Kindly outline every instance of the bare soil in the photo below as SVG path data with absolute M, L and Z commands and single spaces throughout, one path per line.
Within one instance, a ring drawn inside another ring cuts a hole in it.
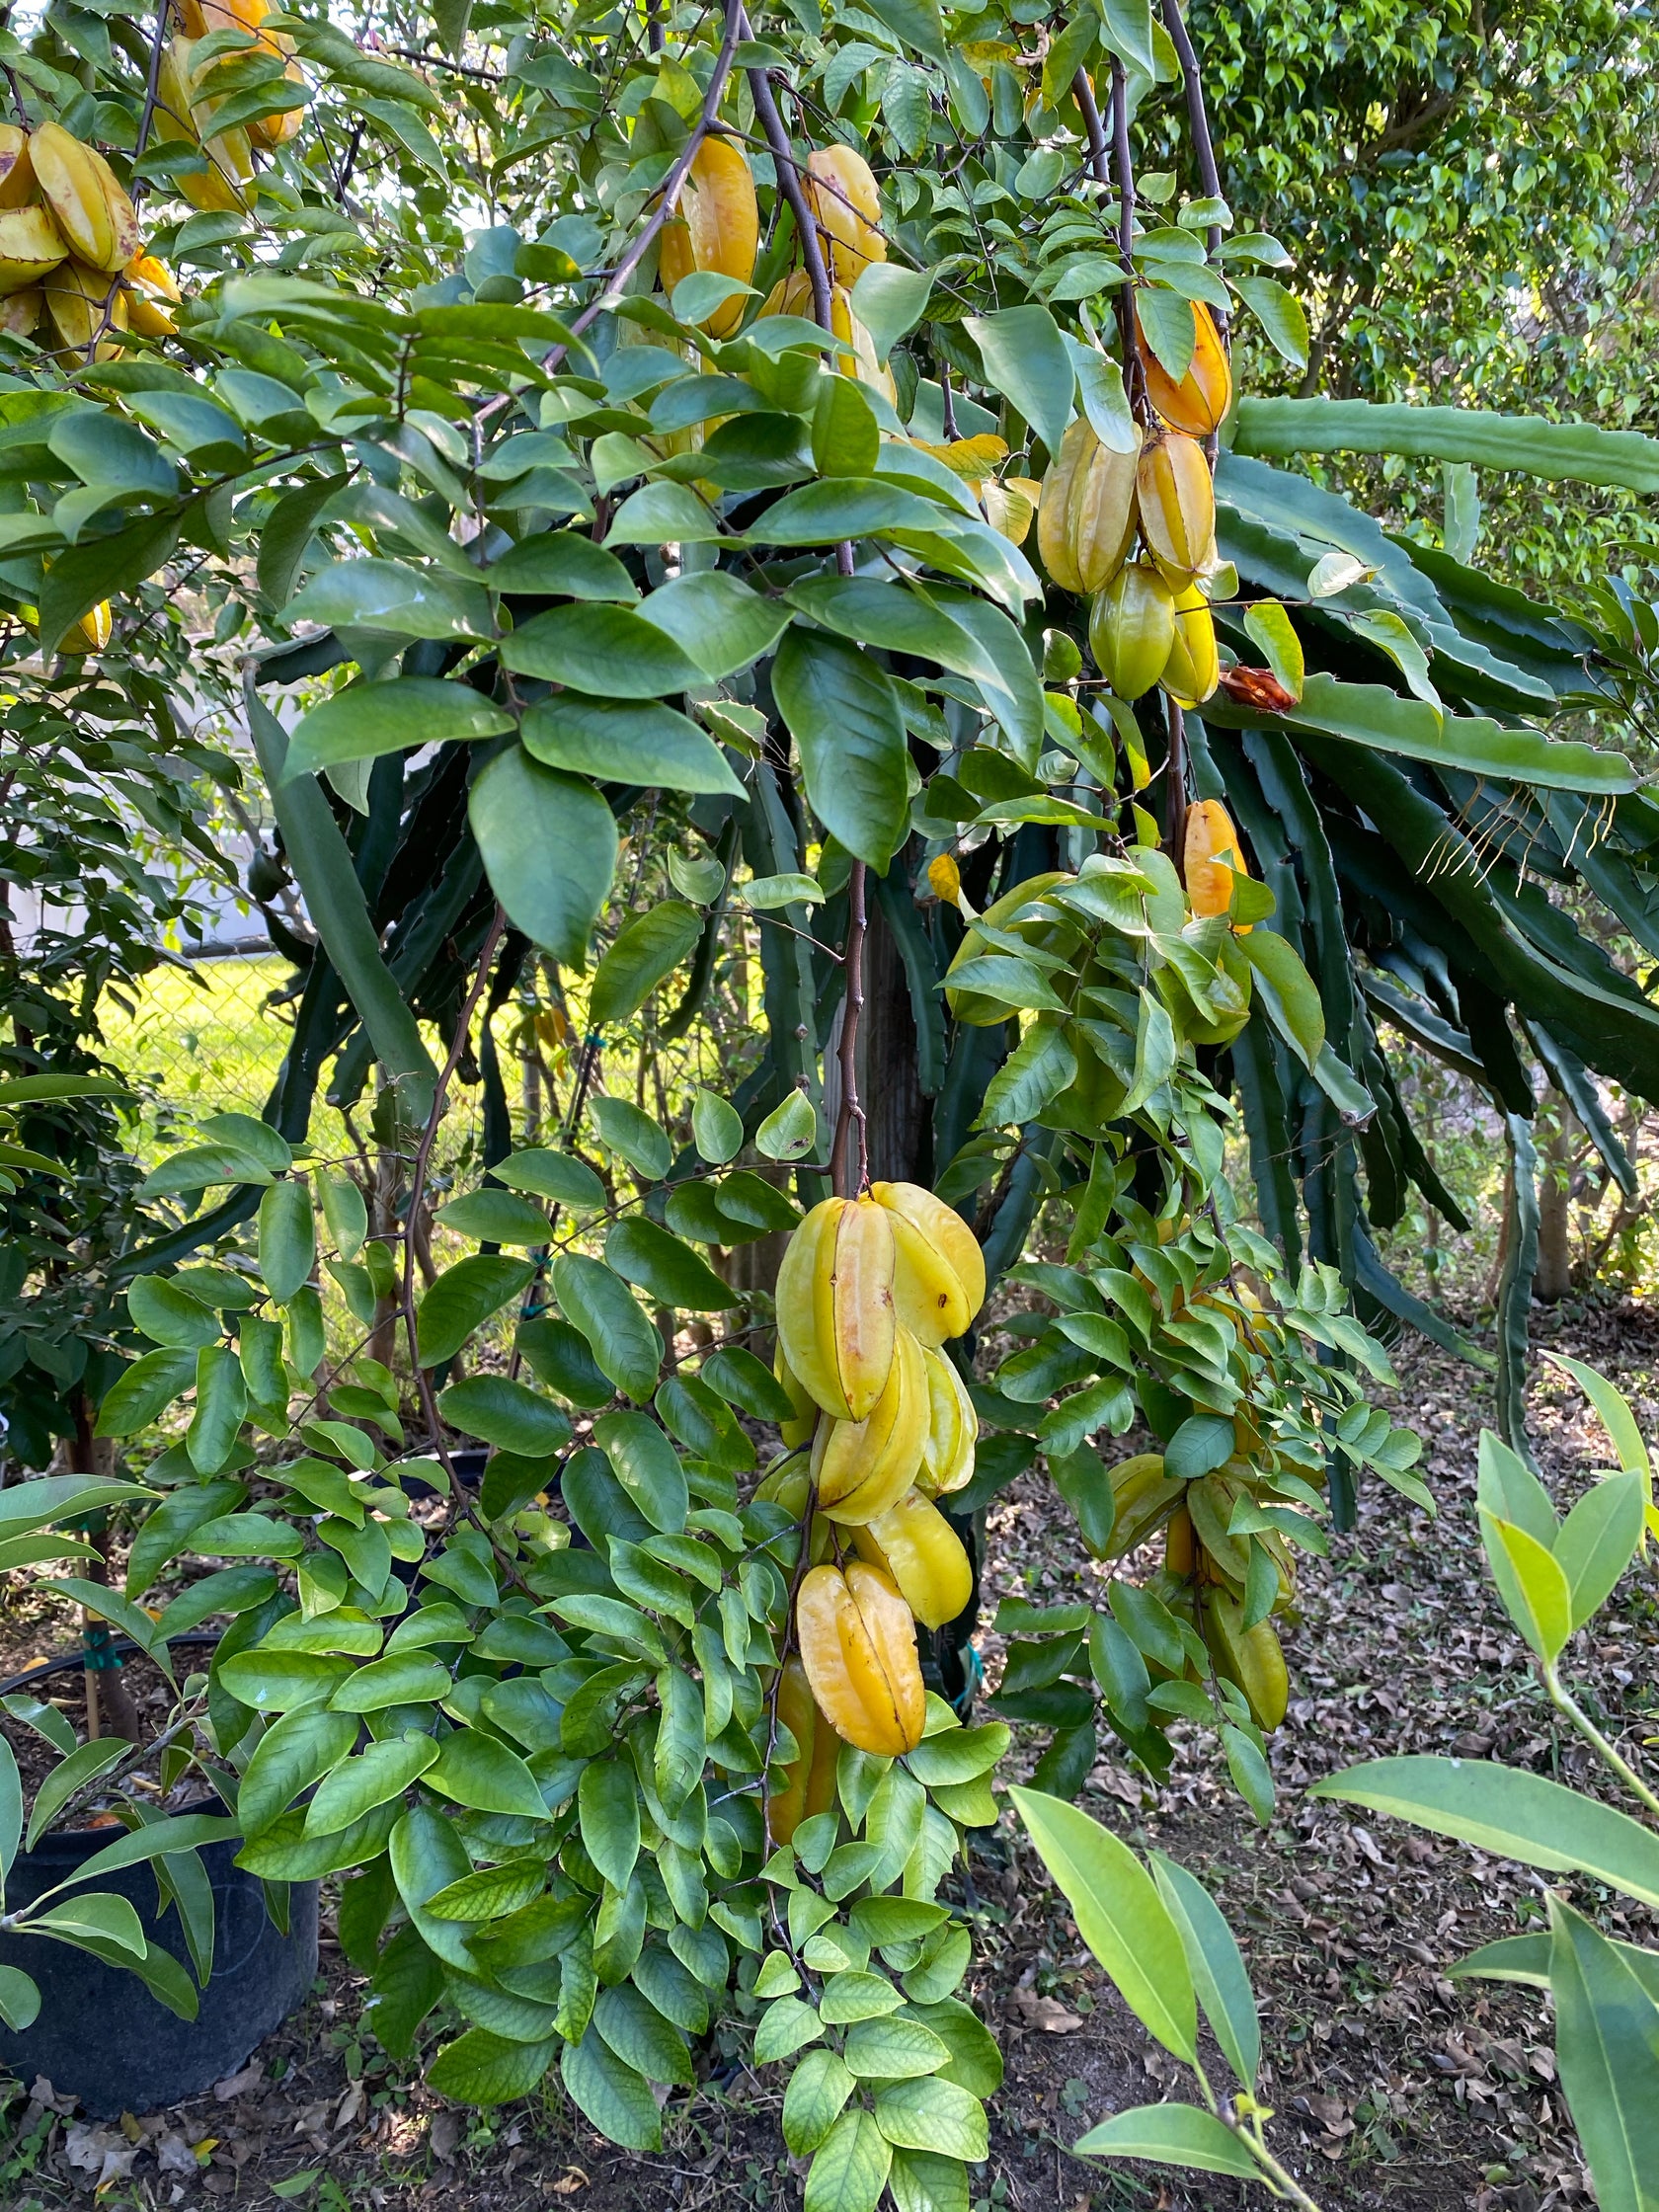
M 1535 1992 L 1451 1978 L 1456 1960 L 1480 1943 L 1538 1923 L 1545 1906 L 1541 1875 L 1304 1794 L 1310 1780 L 1360 1760 L 1407 1750 L 1500 1759 L 1603 1790 L 1574 1740 L 1562 1740 L 1484 1576 L 1472 1507 L 1477 1430 L 1492 1417 L 1490 1383 L 1470 1368 L 1414 1341 L 1401 1347 L 1393 1410 L 1426 1438 L 1424 1470 L 1441 1508 L 1433 1521 L 1380 1485 L 1362 1499 L 1358 1528 L 1304 1571 L 1301 1620 L 1287 1635 L 1295 1701 L 1272 1747 L 1280 1810 L 1264 1833 L 1231 1790 L 1209 1737 L 1195 1730 L 1160 1791 L 1109 1754 L 1094 1769 L 1083 1802 L 1139 1848 L 1155 1843 L 1209 1882 L 1244 1945 L 1262 2008 L 1272 2141 L 1324 2212 L 1537 2212 L 1590 2201 L 1554 2075 L 1547 2006 Z M 110 2125 L 84 2122 L 46 2084 L 15 2083 L 0 2120 L 0 2204 L 25 2212 L 90 2199 L 134 2212 L 287 2202 L 328 2212 L 518 2212 L 567 2202 L 574 2212 L 794 2212 L 801 2186 L 777 2132 L 784 2069 L 746 2072 L 739 2048 L 708 2050 L 706 2083 L 666 2108 L 668 2151 L 655 2160 L 618 2153 L 570 2111 L 553 2081 L 524 2103 L 480 2116 L 447 2105 L 355 2031 L 362 1988 L 332 1942 L 326 1913 L 322 1970 L 309 2004 L 235 2077 L 190 2105 Z M 1107 1985 L 1009 1816 L 978 1840 L 960 1898 L 979 1923 L 970 1998 L 1001 2040 L 1008 2076 L 992 2106 L 991 2158 L 974 2179 L 974 2212 L 1229 2212 L 1249 2199 L 1235 2182 L 1075 2161 L 1067 2146 L 1101 2116 L 1180 2091 L 1179 2070 L 1147 2037 Z M 1579 1695 L 1633 1758 L 1653 1730 L 1658 1620 L 1650 1569 L 1634 1572 L 1568 1656 Z M 1025 1477 L 990 1510 L 986 1617 L 1003 1594 L 1061 1603 L 1100 1577 L 1042 1482 Z M 1538 1315 L 1538 1336 L 1600 1364 L 1629 1392 L 1647 1434 L 1659 1433 L 1659 1318 L 1624 1304 Z M 1574 1386 L 1541 1361 L 1532 1410 L 1539 1460 L 1558 1497 L 1574 1496 L 1608 1450 Z M 0 1615 L 0 1668 L 74 1646 L 68 1620 L 36 1611 Z M 1653 1941 L 1647 1915 L 1592 1903 L 1621 1936 Z M 1022 1730 L 1005 1779 L 1030 1769 L 1043 1736 Z M 53 1693 L 80 1727 L 80 1676 L 58 1676 Z M 980 1642 L 993 1684 L 1000 1648 L 988 1629 Z

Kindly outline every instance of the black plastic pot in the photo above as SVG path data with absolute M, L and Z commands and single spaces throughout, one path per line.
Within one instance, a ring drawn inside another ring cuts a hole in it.
M 27 2085 L 42 2074 L 60 2094 L 74 2094 L 95 2118 L 152 2111 L 198 2094 L 242 2065 L 262 2039 L 297 2010 L 315 1977 L 318 1953 L 318 1884 L 293 1884 L 290 1890 L 290 1929 L 286 1936 L 270 1921 L 260 1880 L 234 1866 L 235 1838 L 200 1848 L 216 1906 L 213 1969 L 195 2022 L 186 2022 L 154 1999 L 135 1974 L 106 1965 L 85 1951 L 49 1938 L 0 1934 L 0 1962 L 30 1972 L 41 1990 L 41 2009 L 33 2026 L 19 2034 L 0 2026 L 0 2061 Z M 113 1839 L 110 1829 L 46 1836 L 31 1854 L 20 1854 L 6 1882 L 6 1905 L 13 1913 L 69 1876 Z M 150 1865 L 139 1864 L 98 1879 L 92 1887 L 128 1897 L 148 1937 L 190 1965 L 177 1911 L 157 1920 L 157 1879 Z

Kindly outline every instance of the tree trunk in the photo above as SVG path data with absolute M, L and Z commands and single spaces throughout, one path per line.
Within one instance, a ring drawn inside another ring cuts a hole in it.
M 1572 1137 L 1570 1111 L 1563 1097 L 1552 1089 L 1548 1099 L 1554 1115 L 1554 1128 L 1544 1150 L 1540 1193 L 1539 1254 L 1533 1294 L 1542 1303 L 1555 1304 L 1567 1296 L 1571 1288 L 1572 1265 L 1569 1201 Z

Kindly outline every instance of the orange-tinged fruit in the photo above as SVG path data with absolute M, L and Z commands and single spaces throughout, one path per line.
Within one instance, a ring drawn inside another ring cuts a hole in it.
M 818 1711 L 804 1667 L 793 1654 L 785 1663 L 778 1689 L 777 1707 L 780 1719 L 787 1725 L 799 1748 L 797 1756 L 784 1770 L 784 1783 L 768 1797 L 766 1811 L 768 1834 L 774 1847 L 789 1843 L 801 1821 L 830 1809 L 834 1804 L 840 1739 Z
M 1227 356 L 1209 307 L 1193 302 L 1195 341 L 1192 362 L 1185 376 L 1177 383 L 1158 360 L 1146 341 L 1138 315 L 1136 325 L 1137 348 L 1145 373 L 1147 396 L 1158 415 L 1173 429 L 1200 439 L 1217 432 L 1231 405 L 1232 379 Z
M 1213 482 L 1207 458 L 1197 439 L 1176 431 L 1153 433 L 1144 444 L 1136 475 L 1142 535 L 1155 565 L 1172 586 L 1183 591 L 1206 565 L 1214 542 L 1216 517 Z
M 927 865 L 927 880 L 930 888 L 939 900 L 954 907 L 962 897 L 961 875 L 957 861 L 951 854 L 939 854 Z
M 1248 877 L 1237 832 L 1224 804 L 1214 799 L 1199 801 L 1189 807 L 1186 819 L 1184 848 L 1184 871 L 1188 897 L 1194 915 L 1202 919 L 1229 913 L 1235 875 Z
M 880 233 L 881 212 L 879 189 L 867 163 L 853 148 L 838 144 L 813 151 L 807 161 L 806 194 L 817 222 L 832 281 L 850 288 L 870 263 L 886 263 L 888 246 Z
M 748 284 L 752 276 L 758 242 L 758 210 L 751 170 L 744 151 L 729 140 L 711 135 L 700 145 L 682 189 L 677 210 L 662 227 L 659 269 L 665 291 L 672 294 L 676 283 L 695 271 L 710 271 Z M 746 301 L 741 293 L 722 304 L 701 323 L 715 339 L 733 335 L 743 319 Z
M 877 1756 L 896 1757 L 912 1750 L 922 1737 L 927 1710 L 916 1652 L 913 1617 L 890 1577 L 860 1559 L 841 1569 L 828 1565 L 812 1569 L 803 1580 L 797 1599 L 796 1627 L 801 1659 L 818 1708 L 844 1741 Z
M 103 650 L 109 643 L 113 627 L 112 609 L 109 602 L 105 600 L 74 623 L 59 642 L 58 651 L 66 655 L 77 656 Z
M 883 1515 L 853 1531 L 853 1543 L 862 1557 L 888 1575 L 916 1619 L 934 1630 L 956 1619 L 969 1604 L 973 1586 L 972 1566 L 962 1542 L 943 1515 L 919 1490 L 911 1488 Z

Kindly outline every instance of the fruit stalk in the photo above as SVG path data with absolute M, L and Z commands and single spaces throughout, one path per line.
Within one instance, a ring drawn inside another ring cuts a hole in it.
M 839 1046 L 840 1099 L 831 1152 L 831 1180 L 837 1196 L 857 1197 L 869 1182 L 866 1115 L 859 1095 L 856 1055 L 864 998 L 863 961 L 867 930 L 865 862 L 853 861 L 848 880 L 848 924 L 843 949 L 845 997 Z
M 1164 22 L 1180 62 L 1189 122 L 1202 192 L 1209 198 L 1222 198 L 1221 181 L 1209 125 L 1198 60 L 1178 0 L 1160 0 Z M 1212 225 L 1207 232 L 1207 252 L 1212 262 L 1219 256 L 1222 242 L 1220 225 Z M 1228 319 L 1224 311 L 1217 309 L 1214 316 L 1224 349 L 1229 351 Z
M 1118 304 L 1126 386 L 1136 420 L 1147 428 L 1152 419 L 1143 371 L 1134 343 L 1134 269 L 1133 250 L 1136 205 L 1126 74 L 1123 63 L 1114 55 L 1112 65 L 1113 157 L 1120 203 L 1118 234 L 1119 255 L 1126 273 L 1126 283 L 1118 288 Z

